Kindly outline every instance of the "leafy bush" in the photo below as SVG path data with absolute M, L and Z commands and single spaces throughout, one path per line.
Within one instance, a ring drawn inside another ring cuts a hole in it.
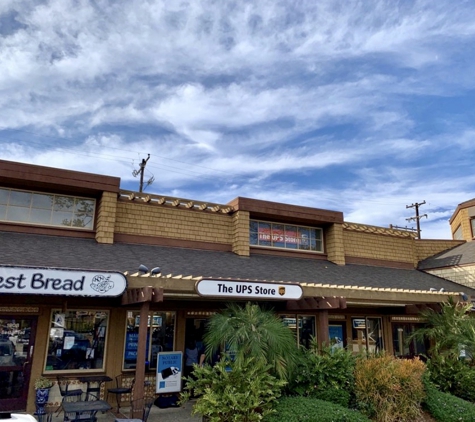
M 475 368 L 467 361 L 461 360 L 457 357 L 453 357 L 437 354 L 435 354 L 428 360 L 427 365 L 430 375 L 430 379 L 442 392 L 446 392 L 468 401 L 475 402 Z
M 355 369 L 355 393 L 359 408 L 368 416 L 379 422 L 388 422 L 402 420 L 412 421 L 417 419 L 421 412 L 421 403 L 425 395 L 423 380 L 423 375 L 426 369 L 424 363 L 418 359 L 410 360 L 400 360 L 390 355 L 385 355 L 358 360 Z
M 346 408 L 350 408 L 350 405 L 353 400 L 349 392 L 343 389 L 335 387 L 328 387 L 324 389 L 316 389 L 312 392 L 310 396 L 317 399 L 327 401 L 336 404 L 340 405 Z
M 214 366 L 206 365 L 202 367 L 195 365 L 193 376 L 186 379 L 187 383 L 186 390 L 181 399 L 182 403 L 188 400 L 191 395 L 198 396 L 197 400 L 193 407 L 192 413 L 204 415 L 211 422 L 254 422 L 261 421 L 265 416 L 275 412 L 272 408 L 275 401 L 280 395 L 281 388 L 285 385 L 285 381 L 276 378 L 270 374 L 270 366 L 261 364 L 260 360 L 249 358 L 236 363 L 223 359 Z
M 333 350 L 329 347 L 325 347 L 319 352 L 316 342 L 312 339 L 310 350 L 303 349 L 301 352 L 300 361 L 297 371 L 292 378 L 287 389 L 287 394 L 307 395 L 342 405 L 348 407 L 353 400 L 354 396 L 354 370 L 356 361 L 356 357 L 349 351 L 345 349 L 335 349 Z
M 355 410 L 345 408 L 336 404 L 308 397 L 294 396 L 296 397 L 284 397 L 279 399 L 276 408 L 276 413 L 263 419 L 266 422 L 348 422 L 371 422 L 367 417 Z
M 433 384 L 426 383 L 426 397 L 423 403 L 423 407 L 439 422 L 475 422 L 475 405 L 450 394 L 439 391 Z

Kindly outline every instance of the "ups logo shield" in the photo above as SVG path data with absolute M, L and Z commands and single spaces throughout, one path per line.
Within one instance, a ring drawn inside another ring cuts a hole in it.
M 285 295 L 285 287 L 279 287 L 278 291 L 281 296 Z

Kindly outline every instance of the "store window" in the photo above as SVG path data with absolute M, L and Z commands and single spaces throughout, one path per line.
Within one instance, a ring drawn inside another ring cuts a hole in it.
M 51 320 L 47 357 L 45 367 L 45 371 L 77 370 L 93 370 L 104 369 L 105 350 L 109 316 L 108 311 L 90 310 L 69 310 L 65 312 L 58 310 L 53 310 Z
M 148 317 L 147 332 L 146 355 L 146 365 L 151 369 L 156 368 L 157 364 L 157 353 L 174 350 L 174 338 L 176 317 L 174 312 L 151 312 Z M 123 365 L 123 369 L 135 369 L 137 360 L 138 341 L 140 318 L 140 311 L 128 311 L 127 316 L 127 329 L 125 341 L 125 345 Z
M 257 246 L 289 249 L 303 251 L 323 252 L 323 236 L 322 229 L 303 226 L 292 225 L 272 223 L 263 221 L 250 220 L 250 245 Z
M 330 346 L 332 350 L 339 349 L 343 349 L 345 346 L 345 329 L 346 323 L 338 322 L 333 322 L 329 324 L 329 340 Z
M 376 353 L 382 351 L 384 348 L 382 323 L 382 319 L 377 317 L 361 317 L 357 318 L 352 318 L 352 348 L 353 352 L 358 353 L 363 351 L 367 351 L 371 353 Z
M 95 200 L 93 199 L 69 196 L 50 194 L 4 188 L 0 188 L 0 221 L 5 221 L 18 223 L 44 225 L 59 227 L 68 227 L 80 229 L 93 229 L 94 223 Z
M 396 357 L 407 358 L 411 358 L 425 354 L 427 349 L 424 341 L 414 339 L 408 340 L 417 328 L 422 328 L 423 324 L 401 323 L 392 323 L 392 330 L 394 353 Z
M 306 348 L 310 348 L 311 340 L 316 337 L 316 320 L 315 316 L 286 314 L 280 316 L 284 324 L 285 325 L 294 332 L 295 336 L 298 341 L 298 344 Z

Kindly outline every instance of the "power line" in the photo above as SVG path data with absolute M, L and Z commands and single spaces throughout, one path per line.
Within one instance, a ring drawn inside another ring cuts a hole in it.
M 424 217 L 428 218 L 427 214 L 419 215 L 419 206 L 426 204 L 426 203 L 425 199 L 423 202 L 419 203 L 414 203 L 410 205 L 406 205 L 406 209 L 411 208 L 415 208 L 415 211 L 416 215 L 412 217 L 406 218 L 407 221 L 416 221 L 417 227 L 417 231 L 418 239 L 421 239 L 421 234 L 420 236 L 421 231 L 420 226 L 420 219 Z

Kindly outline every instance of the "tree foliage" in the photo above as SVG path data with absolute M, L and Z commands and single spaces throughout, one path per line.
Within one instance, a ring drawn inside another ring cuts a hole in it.
M 429 352 L 429 357 L 434 356 L 441 356 L 458 358 L 462 349 L 469 356 L 474 356 L 475 348 L 475 319 L 470 315 L 472 306 L 471 303 L 467 304 L 456 302 L 453 298 L 449 298 L 448 301 L 442 304 L 442 308 L 440 312 L 435 311 L 431 309 L 422 312 L 421 315 L 426 322 L 426 326 L 415 331 L 413 335 L 409 338 L 409 341 L 414 338 L 421 340 L 428 339 L 432 343 Z

